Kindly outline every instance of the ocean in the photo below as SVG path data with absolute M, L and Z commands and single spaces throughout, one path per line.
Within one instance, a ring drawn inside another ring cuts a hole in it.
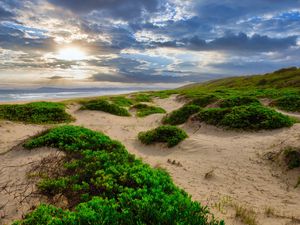
M 108 95 L 129 93 L 138 91 L 157 90 L 157 86 L 155 89 L 150 87 L 146 88 L 128 87 L 130 88 L 110 88 L 112 87 L 106 88 L 61 88 L 45 87 L 34 89 L 0 89 L 0 102 L 13 102 L 32 101 L 52 99 L 65 99 L 81 97 L 88 97 Z

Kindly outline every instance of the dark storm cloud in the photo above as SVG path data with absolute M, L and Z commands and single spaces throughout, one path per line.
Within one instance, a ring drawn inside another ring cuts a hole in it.
M 99 73 L 92 75 L 90 79 L 94 81 L 111 82 L 137 83 L 170 83 L 193 82 L 198 82 L 210 79 L 213 77 L 219 77 L 219 74 L 206 73 L 197 73 L 189 71 L 173 70 L 160 70 L 156 68 L 147 67 L 147 63 L 139 60 L 124 58 L 118 57 L 120 58 L 111 59 L 97 62 L 99 63 L 94 62 L 94 65 L 102 66 L 117 69 L 117 73 L 109 74 Z M 144 65 L 144 68 L 140 67 Z
M 9 11 L 8 11 L 0 6 L 0 21 L 3 20 L 12 18 L 14 15 L 14 14 Z
M 256 34 L 250 37 L 243 33 L 237 34 L 229 34 L 223 37 L 215 39 L 209 42 L 201 39 L 197 36 L 192 37 L 170 42 L 156 43 L 151 43 L 160 47 L 173 47 L 184 48 L 197 51 L 225 50 L 226 51 L 254 51 L 258 52 L 273 51 L 284 49 L 297 45 L 297 36 L 293 36 L 282 38 L 271 38 L 267 36 L 263 36 Z
M 137 18 L 141 16 L 143 11 L 152 12 L 158 10 L 159 4 L 159 0 L 121 0 L 123 1 L 115 0 L 85 0 L 84 2 L 80 0 L 48 0 L 53 4 L 70 10 L 77 13 L 88 13 L 95 10 L 107 12 L 110 15 L 115 18 L 119 18 L 128 20 L 129 19 Z
M 21 30 L 10 27 L 5 26 L 0 24 L 0 47 L 7 49 L 18 50 L 26 49 L 29 50 L 45 50 L 43 51 L 50 50 L 55 44 L 55 43 L 52 38 L 45 37 L 37 38 L 32 38 L 26 37 L 25 33 Z
M 272 13 L 287 10 L 295 9 L 295 7 L 300 5 L 300 0 L 287 0 L 283 1 L 271 0 L 253 0 L 249 1 L 243 0 L 240 1 L 232 0 L 221 1 L 217 0 L 210 0 L 208 1 L 195 1 L 195 6 L 194 8 L 199 17 L 203 22 L 207 22 L 217 24 L 222 24 L 227 23 L 231 21 L 235 22 L 240 19 L 250 16 L 257 16 L 266 13 Z

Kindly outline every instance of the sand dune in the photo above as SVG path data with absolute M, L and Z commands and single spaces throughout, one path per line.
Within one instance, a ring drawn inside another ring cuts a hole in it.
M 294 189 L 298 171 L 288 172 L 283 166 L 279 166 L 277 162 L 273 162 L 267 159 L 270 152 L 279 152 L 284 146 L 300 146 L 300 123 L 290 128 L 280 129 L 272 131 L 248 132 L 229 131 L 203 124 L 193 124 L 189 122 L 181 127 L 188 133 L 189 138 L 170 150 L 161 144 L 146 146 L 137 141 L 137 134 L 141 131 L 146 131 L 159 125 L 164 114 L 155 114 L 144 118 L 130 117 L 120 117 L 97 111 L 79 111 L 79 105 L 74 104 L 69 106 L 68 110 L 76 119 L 75 125 L 80 125 L 94 130 L 103 132 L 112 138 L 121 141 L 129 151 L 153 166 L 165 168 L 171 174 L 175 183 L 191 194 L 193 199 L 211 207 L 212 212 L 217 216 L 225 219 L 226 224 L 243 224 L 235 216 L 234 205 L 241 205 L 256 212 L 259 224 L 299 224 L 300 218 L 300 188 Z M 15 135 L 1 136 L 0 145 L 2 149 L 9 149 L 18 141 L 41 131 L 45 127 L 2 122 L 0 129 L 18 129 Z M 154 103 L 164 108 L 169 112 L 182 106 L 184 103 L 176 100 L 176 95 L 166 99 L 156 99 Z M 25 157 L 23 152 L 17 153 L 13 151 L 4 155 L 0 156 L 1 161 L 9 157 Z M 266 209 L 272 209 L 272 214 L 268 218 L 265 214 Z M 2 174 L 0 183 L 5 181 Z

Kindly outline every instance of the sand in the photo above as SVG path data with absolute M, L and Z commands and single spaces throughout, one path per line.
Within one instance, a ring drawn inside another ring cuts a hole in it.
M 16 146 L 9 152 L 1 156 L 0 173 L 0 224 L 8 224 L 17 219 L 21 219 L 27 212 L 40 204 L 39 203 L 47 200 L 37 193 L 36 183 L 36 179 L 29 179 L 30 172 L 32 172 L 32 168 L 40 163 L 43 158 L 56 156 L 60 154 L 57 150 L 48 148 L 42 148 L 29 151 L 24 149 L 20 146 Z
M 137 139 L 138 133 L 158 126 L 164 114 L 155 114 L 144 118 L 130 117 L 120 117 L 97 111 L 79 111 L 79 105 L 75 104 L 69 106 L 68 110 L 76 119 L 75 125 L 80 125 L 96 131 L 100 131 L 122 142 L 130 152 L 141 158 L 152 166 L 164 168 L 169 172 L 175 183 L 186 191 L 196 200 L 210 207 L 212 212 L 219 218 L 223 218 L 227 224 L 244 224 L 235 215 L 234 205 L 239 205 L 255 211 L 258 223 L 263 225 L 272 224 L 300 224 L 300 188 L 294 189 L 300 170 L 287 171 L 285 167 L 278 161 L 270 161 L 270 155 L 274 155 L 287 146 L 300 146 L 300 124 L 295 124 L 293 127 L 271 131 L 247 132 L 230 131 L 203 124 L 193 124 L 189 122 L 181 126 L 188 134 L 189 138 L 185 140 L 176 147 L 169 149 L 162 144 L 147 146 L 140 143 Z M 156 99 L 154 103 L 169 112 L 182 106 L 184 102 L 178 101 L 174 95 L 167 99 Z M 9 142 L 1 136 L 0 145 L 4 148 L 9 149 L 14 141 L 13 137 L 7 135 Z M 38 130 L 27 133 L 17 139 L 19 139 L 39 131 Z M 22 126 L 9 122 L 7 126 Z M 272 212 L 268 217 L 265 213 L 266 209 Z M 4 155 L 0 156 L 0 160 L 7 156 L 10 152 Z M 0 184 L 3 180 L 3 175 L 1 175 Z M 300 114 L 292 114 L 297 118 Z M 6 125 L 2 125 L 2 129 L 6 129 Z M 22 129 L 27 132 L 32 129 Z

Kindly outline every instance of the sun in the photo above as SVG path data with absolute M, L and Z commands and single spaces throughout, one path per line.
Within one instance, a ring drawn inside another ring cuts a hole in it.
M 68 48 L 64 48 L 59 51 L 57 57 L 58 59 L 65 60 L 74 61 L 87 59 L 85 58 L 87 57 L 85 52 L 79 48 L 75 47 L 66 47 Z

